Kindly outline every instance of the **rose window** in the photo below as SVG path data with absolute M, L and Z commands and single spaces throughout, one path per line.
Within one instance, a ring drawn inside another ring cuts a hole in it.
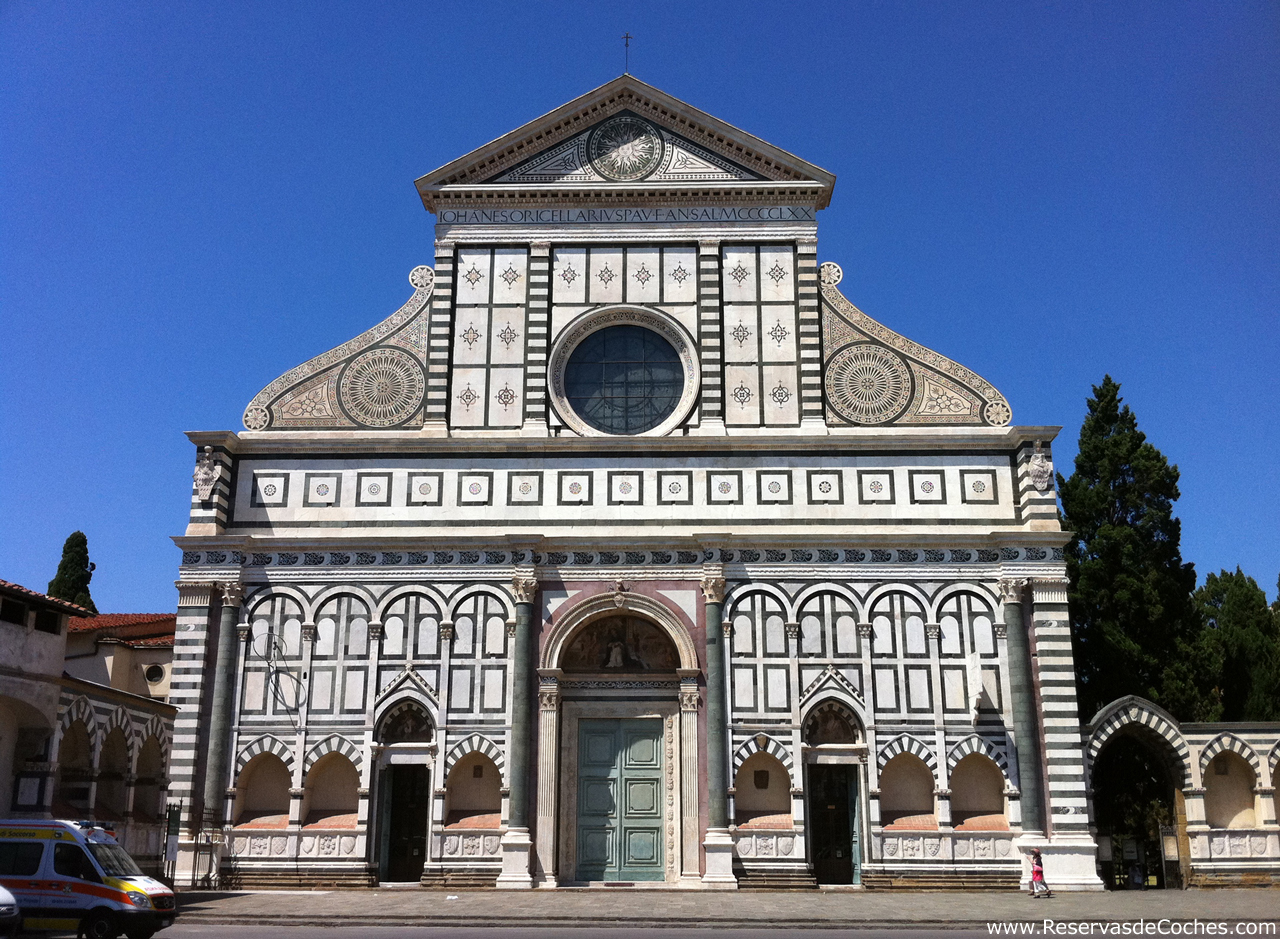
M 618 325 L 598 330 L 582 341 L 569 358 L 565 371 L 565 391 L 568 404 L 581 419 L 597 430 L 610 434 L 639 434 L 658 426 L 673 413 L 684 391 L 684 370 L 678 354 L 668 341 L 653 331 L 634 325 Z

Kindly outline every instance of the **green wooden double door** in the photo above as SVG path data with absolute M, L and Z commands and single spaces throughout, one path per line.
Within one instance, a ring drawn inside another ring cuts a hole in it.
M 577 879 L 581 881 L 659 881 L 664 879 L 662 796 L 662 721 L 657 719 L 580 720 L 577 807 Z

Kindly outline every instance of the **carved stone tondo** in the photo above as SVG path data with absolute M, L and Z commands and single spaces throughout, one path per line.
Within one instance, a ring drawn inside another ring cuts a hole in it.
M 258 405 L 249 405 L 244 413 L 242 420 L 245 428 L 251 431 L 259 431 L 264 429 L 268 426 L 270 419 L 269 413 L 265 407 Z
M 661 165 L 664 152 L 664 144 L 660 132 L 648 121 L 629 115 L 620 115 L 599 125 L 591 134 L 587 142 L 588 155 L 592 165 L 606 179 L 624 182 L 637 181 L 649 175 Z
M 219 476 L 218 468 L 213 459 L 213 450 L 211 446 L 205 446 L 199 459 L 193 474 L 193 479 L 198 498 L 202 501 L 207 501 L 211 498 L 213 489 Z
M 834 262 L 827 261 L 821 264 L 819 268 L 819 279 L 822 284 L 826 286 L 836 286 L 842 281 L 843 275 L 842 268 Z
M 873 343 L 860 342 L 849 345 L 837 352 L 828 365 L 825 382 L 828 400 L 841 417 L 858 424 L 881 424 L 898 417 L 911 401 L 912 381 L 910 369 L 903 359 L 886 348 Z
M 409 275 L 409 282 L 416 290 L 424 290 L 428 289 L 433 285 L 434 279 L 434 272 L 432 268 L 423 264 L 414 268 Z
M 368 351 L 355 358 L 345 369 L 340 380 L 339 395 L 343 407 L 353 420 L 370 427 L 389 427 L 402 423 L 412 417 L 421 404 L 425 388 L 425 382 L 421 366 L 410 354 L 396 348 L 380 347 Z

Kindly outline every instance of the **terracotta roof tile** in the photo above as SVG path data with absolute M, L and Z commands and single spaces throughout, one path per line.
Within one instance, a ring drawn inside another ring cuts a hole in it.
M 164 648 L 173 646 L 176 629 L 176 614 L 106 614 L 98 616 L 74 618 L 69 621 L 68 634 L 91 635 L 97 641 L 112 640 L 131 647 Z
M 125 614 L 104 614 L 96 616 L 76 617 L 71 619 L 68 627 L 70 632 L 89 632 L 126 627 L 148 626 L 155 625 L 161 628 L 167 625 L 171 633 L 176 625 L 176 613 Z
M 0 580 L 0 592 L 8 591 L 29 598 L 45 602 L 58 608 L 65 613 L 91 615 L 89 610 L 67 601 L 51 597 L 12 582 Z

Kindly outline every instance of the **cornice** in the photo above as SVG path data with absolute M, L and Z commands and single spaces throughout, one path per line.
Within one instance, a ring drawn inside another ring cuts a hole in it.
M 874 449 L 892 452 L 977 450 L 1003 454 L 1039 440 L 1050 443 L 1062 429 L 1048 424 L 994 427 L 958 426 L 852 427 L 822 435 L 767 435 L 752 427 L 751 433 L 721 436 L 613 437 L 539 437 L 462 435 L 447 437 L 427 437 L 416 431 L 320 431 L 298 430 L 260 431 L 187 431 L 186 437 L 198 447 L 209 445 L 241 457 L 271 456 L 312 459 L 355 454 L 424 458 L 480 455 L 546 459 L 568 456 L 620 457 L 649 456 L 664 452 L 690 456 L 741 449 L 744 456 L 822 451 L 827 456 L 854 455 Z

